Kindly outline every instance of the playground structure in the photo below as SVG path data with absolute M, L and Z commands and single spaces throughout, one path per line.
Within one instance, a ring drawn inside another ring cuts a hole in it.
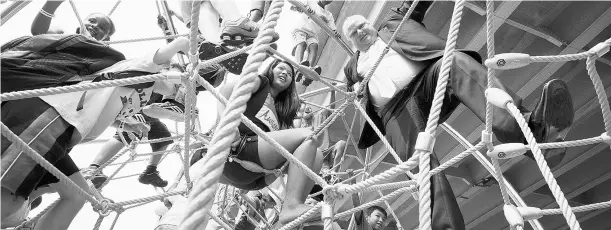
M 541 149 L 600 144 L 611 144 L 611 115 L 605 87 L 598 75 L 595 61 L 609 51 L 611 40 L 599 43 L 587 51 L 571 54 L 547 56 L 531 56 L 524 54 L 494 54 L 494 1 L 486 2 L 486 40 L 488 55 L 487 65 L 489 75 L 495 74 L 495 68 L 503 70 L 522 67 L 535 62 L 561 62 L 586 59 L 586 68 L 596 92 L 603 116 L 605 133 L 595 137 L 559 143 L 536 144 L 524 120 L 505 94 L 491 89 L 489 93 L 488 112 L 492 106 L 503 107 L 510 111 L 518 121 L 529 140 L 528 145 L 514 143 L 494 146 L 490 127 L 492 116 L 488 113 L 480 142 L 473 145 L 447 124 L 440 124 L 441 128 L 457 138 L 467 149 L 436 168 L 430 170 L 429 157 L 435 145 L 438 116 L 449 70 L 449 63 L 456 45 L 461 19 L 467 1 L 456 1 L 449 29 L 446 53 L 435 96 L 435 105 L 431 111 L 426 131 L 420 134 L 417 153 L 409 160 L 401 162 L 390 145 L 382 138 L 386 151 L 398 162 L 395 167 L 353 185 L 335 184 L 330 185 L 305 167 L 301 167 L 311 179 L 324 188 L 325 201 L 282 229 L 290 229 L 298 226 L 309 216 L 321 214 L 322 224 L 326 227 L 336 219 L 340 219 L 374 204 L 384 204 L 388 210 L 393 210 L 387 200 L 409 193 L 419 201 L 419 229 L 430 229 L 429 179 L 431 175 L 446 169 L 472 154 L 498 180 L 503 203 L 503 208 L 509 227 L 523 229 L 525 221 L 529 222 L 533 229 L 543 229 L 536 219 L 544 215 L 562 214 L 571 229 L 582 229 L 574 213 L 611 207 L 610 201 L 575 207 L 571 206 L 541 154 Z M 191 49 L 189 60 L 193 67 L 187 76 L 170 76 L 159 74 L 110 82 L 82 84 L 75 86 L 1 94 L 2 101 L 104 87 L 125 85 L 155 80 L 181 77 L 188 78 L 185 129 L 194 131 L 172 138 L 182 140 L 182 144 L 170 150 L 151 154 L 182 153 L 185 170 L 193 150 L 188 148 L 198 142 L 210 142 L 207 158 L 193 165 L 194 171 L 184 170 L 184 186 L 173 186 L 181 189 L 163 193 L 157 196 L 121 202 L 116 202 L 104 197 L 93 188 L 88 192 L 72 184 L 101 214 L 94 230 L 110 212 L 120 213 L 129 208 L 152 202 L 164 197 L 182 194 L 189 196 L 190 205 L 180 229 L 200 229 L 208 223 L 208 216 L 218 223 L 225 223 L 218 216 L 209 214 L 216 195 L 223 191 L 217 183 L 224 162 L 227 158 L 234 131 L 240 122 L 246 123 L 263 138 L 274 143 L 241 114 L 248 99 L 252 80 L 255 72 L 267 52 L 289 61 L 291 60 L 268 46 L 274 28 L 284 1 L 272 1 L 259 35 L 252 46 L 205 62 L 198 60 L 196 42 L 193 35 L 198 31 L 191 31 Z M 537 165 L 560 209 L 540 209 L 527 206 L 509 182 L 504 179 L 499 160 L 519 156 L 528 149 L 532 150 L 537 160 Z M 226 99 L 219 95 L 212 86 L 195 74 L 199 68 L 250 50 L 251 54 L 244 68 L 239 85 L 232 98 Z M 193 107 L 195 103 L 194 84 L 202 84 L 227 106 L 211 137 L 193 128 L 195 120 Z M 346 98 L 315 131 L 313 135 L 318 135 L 338 118 L 342 118 L 345 108 L 352 107 L 367 119 L 361 103 L 363 82 L 355 92 L 348 92 L 311 71 L 303 70 L 306 76 L 326 85 L 328 89 L 319 91 L 334 90 Z M 399 189 L 378 199 L 342 213 L 333 213 L 334 200 L 351 193 L 391 189 Z M 72 183 L 32 150 L 2 125 L 2 134 L 14 142 L 22 144 L 23 151 L 61 179 L 62 183 Z M 137 145 L 161 140 L 136 141 L 106 165 L 128 152 L 132 158 L 148 154 L 139 154 L 134 151 Z M 350 55 L 350 49 L 339 36 L 323 26 L 324 31 Z M 292 163 L 299 165 L 289 152 L 276 145 L 278 150 Z M 385 155 L 373 157 L 369 150 L 364 162 L 366 166 Z M 387 181 L 406 173 L 410 180 L 397 183 Z M 348 143 L 354 143 L 351 126 L 344 122 L 348 131 Z M 193 28 L 197 28 L 198 11 L 192 11 Z M 24 223 L 23 227 L 33 224 L 42 214 Z M 289 1 L 309 13 L 313 12 L 297 2 Z M 491 163 L 478 151 L 486 150 Z M 113 41 L 112 43 L 141 41 L 145 39 L 134 39 L 127 41 Z M 419 167 L 419 173 L 415 175 L 408 171 Z M 78 18 L 75 2 L 70 1 Z M 395 221 L 401 217 L 391 211 Z M 168 37 L 159 37 L 150 39 L 164 39 Z M 412 7 L 405 18 L 412 12 Z M 371 72 L 364 81 L 371 77 Z M 253 171 L 262 169 L 254 167 Z M 359 172 L 365 174 L 367 170 Z

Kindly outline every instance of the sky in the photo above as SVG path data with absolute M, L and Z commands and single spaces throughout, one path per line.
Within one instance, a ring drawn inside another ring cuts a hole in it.
M 159 36 L 163 35 L 156 23 L 158 14 L 155 2 L 151 0 L 123 0 L 111 16 L 116 26 L 116 32 L 112 39 L 118 40 Z M 30 26 L 33 19 L 45 1 L 41 0 L 34 0 L 0 27 L 0 44 L 25 35 L 30 35 Z M 117 202 L 156 195 L 157 191 L 151 186 L 146 186 L 139 183 L 136 176 L 112 181 L 101 193 Z M 154 211 L 161 202 L 156 202 L 128 210 L 119 217 L 114 229 L 118 230 L 129 229 L 154 229 L 158 218 Z M 70 154 L 79 167 L 87 167 L 94 158 L 102 144 L 114 134 L 115 129 L 109 128 L 93 143 L 77 145 Z M 70 5 L 66 0 L 57 10 L 52 26 L 60 28 L 67 32 L 75 31 L 79 24 Z M 108 13 L 115 4 L 117 0 L 74 0 L 81 18 L 93 13 Z M 112 47 L 122 52 L 128 58 L 133 58 L 164 44 L 165 40 L 143 42 L 112 45 Z M 209 93 L 202 93 L 198 98 L 198 106 L 200 110 L 202 127 L 209 128 L 215 122 L 216 106 L 210 106 L 214 99 Z M 73 230 L 92 229 L 98 216 L 93 210 L 91 205 L 87 202 L 68 229 Z M 172 183 L 182 164 L 176 154 L 172 154 L 162 161 L 159 168 L 162 177 Z M 117 176 L 137 174 L 145 169 L 147 161 L 128 164 Z M 31 216 L 35 215 L 55 200 L 58 195 L 44 195 L 42 205 L 30 213 Z M 105 219 L 100 229 L 110 229 L 115 214 L 113 213 Z M 248 1 L 237 1 L 241 12 L 247 12 L 250 5 Z M 182 23 L 174 21 L 180 34 L 189 32 Z M 176 132 L 176 123 L 164 120 L 171 132 Z M 151 152 L 149 145 L 143 145 L 138 148 L 139 153 Z M 117 167 L 109 167 L 104 170 L 106 175 L 112 174 Z M 12 2 L 7 2 L 0 5 L 0 10 L 4 10 Z M 178 9 L 175 5 L 175 1 L 168 1 L 172 9 Z M 124 162 L 128 158 L 122 157 L 115 162 Z M 184 126 L 184 123 L 177 123 L 178 127 Z

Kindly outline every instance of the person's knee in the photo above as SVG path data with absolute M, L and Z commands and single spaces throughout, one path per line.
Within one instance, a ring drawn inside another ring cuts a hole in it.
M 22 197 L 16 196 L 8 189 L 2 186 L 1 191 L 1 219 L 3 220 L 8 217 L 10 216 L 17 211 L 26 200 Z

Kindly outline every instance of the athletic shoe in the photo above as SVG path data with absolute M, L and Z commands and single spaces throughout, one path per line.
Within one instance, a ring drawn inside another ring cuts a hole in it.
M 160 177 L 158 171 L 154 171 L 156 172 L 148 173 L 143 173 L 139 175 L 138 181 L 143 184 L 146 184 L 151 185 L 157 187 L 166 187 L 168 184 L 168 182 Z
M 247 45 L 252 44 L 254 40 L 257 36 L 259 32 L 259 25 L 253 22 L 248 18 L 241 18 L 236 21 L 223 21 L 222 25 L 222 29 L 221 38 L 224 43 L 232 45 Z M 270 43 L 276 42 L 279 38 L 279 34 L 274 31 L 272 35 L 272 39 Z
M 179 122 L 184 122 L 184 105 L 174 100 L 169 99 L 165 102 L 161 103 L 156 103 L 146 106 L 142 109 L 142 113 L 146 114 L 147 116 L 159 119 L 168 119 Z
M 225 42 L 231 44 L 235 44 L 252 43 L 253 39 L 258 35 L 259 31 L 258 25 L 250 20 L 249 18 L 244 17 L 234 21 L 229 21 L 225 20 L 222 24 L 222 28 L 221 39 Z
M 91 181 L 96 189 L 100 188 L 102 184 L 108 180 L 108 176 L 104 175 L 98 168 L 92 167 L 88 167 L 80 170 L 81 173 L 86 180 L 91 180 Z

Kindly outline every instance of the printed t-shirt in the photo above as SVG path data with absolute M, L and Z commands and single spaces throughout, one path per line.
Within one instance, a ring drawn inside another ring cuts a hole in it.
M 116 120 L 124 120 L 140 111 L 141 108 L 147 104 L 155 86 L 142 89 L 136 89 L 124 87 L 110 87 L 91 90 L 87 91 L 84 101 L 83 109 L 77 111 L 77 107 L 84 92 L 75 92 L 39 97 L 44 101 L 55 108 L 62 117 L 68 122 L 75 127 L 78 132 L 72 137 L 72 144 L 94 140 L 107 128 Z M 157 51 L 155 50 L 140 57 L 126 60 L 117 63 L 112 66 L 100 71 L 94 74 L 99 74 L 111 72 L 136 71 L 156 73 L 165 68 L 169 67 L 169 63 L 158 65 L 152 61 Z

